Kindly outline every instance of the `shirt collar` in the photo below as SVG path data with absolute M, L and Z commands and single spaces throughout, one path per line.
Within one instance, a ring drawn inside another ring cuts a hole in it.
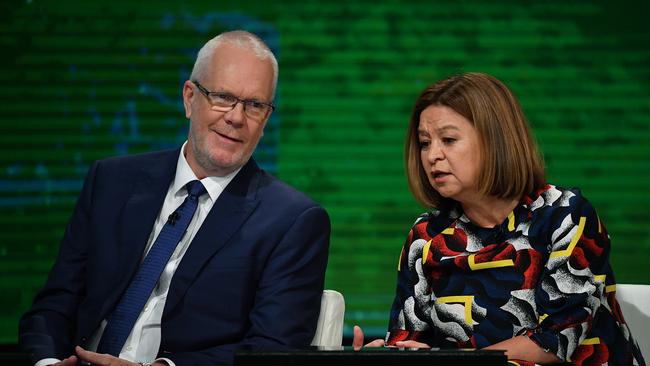
M 187 140 L 181 148 L 177 164 L 175 177 L 171 188 L 174 195 L 178 195 L 185 194 L 184 186 L 191 181 L 198 179 L 187 162 L 184 152 L 186 148 Z M 241 169 L 241 167 L 233 172 L 223 177 L 215 176 L 209 176 L 200 180 L 204 186 L 211 200 L 214 202 Z

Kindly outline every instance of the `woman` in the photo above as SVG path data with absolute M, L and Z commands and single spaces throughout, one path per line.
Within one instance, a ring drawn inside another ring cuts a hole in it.
M 443 80 L 425 89 L 417 100 L 411 117 L 406 140 L 405 158 L 410 188 L 416 200 L 433 210 L 420 216 L 410 231 L 399 260 L 397 288 L 386 339 L 372 341 L 368 346 L 467 348 L 504 349 L 509 357 L 524 364 L 570 362 L 574 364 L 644 365 L 644 360 L 624 320 L 615 296 L 615 282 L 609 262 L 610 241 L 605 228 L 593 208 L 577 189 L 567 190 L 545 183 L 543 162 L 518 102 L 505 85 L 488 74 L 468 73 Z M 362 329 L 355 327 L 355 346 L 363 343 Z

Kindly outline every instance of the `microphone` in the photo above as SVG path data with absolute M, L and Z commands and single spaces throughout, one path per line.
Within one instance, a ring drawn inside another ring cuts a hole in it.
M 176 221 L 178 221 L 180 218 L 180 213 L 179 213 L 176 211 L 175 211 L 169 215 L 168 218 L 167 223 L 172 224 L 170 225 L 175 225 Z

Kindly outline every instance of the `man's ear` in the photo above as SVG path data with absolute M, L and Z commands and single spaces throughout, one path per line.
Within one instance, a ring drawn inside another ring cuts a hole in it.
M 193 85 L 191 81 L 187 80 L 183 85 L 182 95 L 183 97 L 183 103 L 185 111 L 185 116 L 189 119 L 191 115 L 191 107 L 192 99 L 194 95 L 194 90 Z

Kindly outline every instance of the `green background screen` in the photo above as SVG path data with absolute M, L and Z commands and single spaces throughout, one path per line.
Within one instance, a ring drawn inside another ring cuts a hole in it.
M 276 53 L 280 66 L 277 105 L 255 157 L 265 169 L 313 197 L 329 211 L 333 227 L 326 285 L 343 293 L 346 300 L 345 335 L 350 336 L 353 324 L 361 324 L 369 335 L 383 336 L 394 291 L 398 256 L 411 224 L 423 210 L 408 192 L 403 165 L 403 138 L 413 102 L 425 85 L 463 71 L 485 71 L 504 81 L 519 98 L 545 156 L 549 182 L 564 187 L 579 187 L 594 205 L 612 237 L 612 262 L 619 283 L 650 283 L 650 272 L 646 269 L 650 247 L 649 207 L 650 103 L 650 29 L 647 24 L 648 2 L 530 1 L 225 1 L 4 1 L 0 6 L 0 148 L 0 206 L 0 344 L 17 341 L 17 322 L 45 280 L 86 173 L 94 159 L 180 146 L 188 134 L 181 101 L 181 85 L 188 77 L 198 48 L 220 31 L 243 28 L 261 36 Z

